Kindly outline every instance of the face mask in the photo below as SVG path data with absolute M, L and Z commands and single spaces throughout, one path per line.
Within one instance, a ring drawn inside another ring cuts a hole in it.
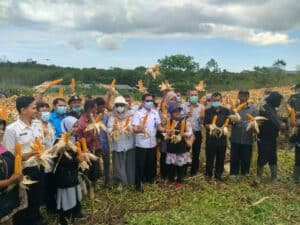
M 176 97 L 177 104 L 178 103 L 182 102 L 181 101 L 181 97 Z
M 125 111 L 125 107 L 121 106 L 117 106 L 119 107 L 116 107 L 116 111 L 119 113 L 123 113 Z
M 145 108 L 150 109 L 153 107 L 153 102 L 145 102 Z
M 221 106 L 221 102 L 212 102 L 211 105 L 212 107 L 217 108 Z
M 66 107 L 64 106 L 59 106 L 59 108 L 58 106 L 56 110 L 57 114 L 62 115 L 66 113 Z
M 82 110 L 82 108 L 80 107 L 73 107 L 72 110 L 72 112 L 77 113 L 81 112 Z
M 44 122 L 48 122 L 50 119 L 50 112 L 41 112 L 41 118 Z
M 194 104 L 198 102 L 198 96 L 191 96 L 190 98 L 190 102 Z

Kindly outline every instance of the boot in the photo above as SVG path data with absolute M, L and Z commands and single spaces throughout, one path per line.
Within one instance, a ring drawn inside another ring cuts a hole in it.
M 293 182 L 295 184 L 300 184 L 300 166 L 296 166 L 294 167 Z
M 272 182 L 276 182 L 277 180 L 277 165 L 270 165 L 271 176 L 271 180 Z
M 259 183 L 261 182 L 263 174 L 264 166 L 258 166 L 257 169 L 257 177 L 256 182 Z

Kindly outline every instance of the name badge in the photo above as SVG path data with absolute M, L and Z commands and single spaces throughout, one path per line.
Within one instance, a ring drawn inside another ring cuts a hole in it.
M 21 133 L 18 135 L 23 136 L 24 136 L 28 134 L 27 132 L 23 132 L 25 133 Z

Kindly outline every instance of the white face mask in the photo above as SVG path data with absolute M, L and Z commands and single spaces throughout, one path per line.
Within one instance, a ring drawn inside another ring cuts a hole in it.
M 125 107 L 123 106 L 120 106 L 116 107 L 116 112 L 121 113 L 123 113 L 125 111 Z

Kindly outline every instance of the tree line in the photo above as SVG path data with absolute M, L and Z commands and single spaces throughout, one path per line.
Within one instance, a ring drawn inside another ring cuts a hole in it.
M 63 84 L 69 84 L 72 78 L 76 79 L 77 83 L 90 83 L 96 86 L 100 83 L 109 84 L 115 78 L 118 84 L 126 84 L 136 88 L 137 81 L 141 79 L 151 92 L 157 94 L 159 93 L 159 85 L 162 81 L 167 80 L 172 84 L 175 89 L 179 89 L 184 93 L 189 89 L 194 87 L 201 79 L 207 83 L 208 91 L 217 90 L 221 91 L 235 89 L 243 87 L 246 88 L 257 88 L 278 86 L 291 85 L 300 82 L 300 72 L 288 73 L 284 70 L 286 63 L 284 60 L 279 59 L 270 67 L 255 67 L 250 71 L 244 71 L 237 73 L 231 72 L 220 68 L 216 60 L 210 59 L 203 68 L 199 64 L 192 56 L 178 55 L 165 56 L 165 57 L 156 61 L 161 65 L 160 69 L 161 73 L 155 80 L 149 75 L 145 76 L 146 67 L 142 66 L 131 69 L 125 69 L 116 67 L 107 69 L 87 68 L 83 68 L 61 67 L 53 65 L 45 65 L 34 62 L 0 62 L 0 89 L 6 89 L 14 87 L 20 87 L 29 88 L 48 80 L 63 78 L 64 80 Z

